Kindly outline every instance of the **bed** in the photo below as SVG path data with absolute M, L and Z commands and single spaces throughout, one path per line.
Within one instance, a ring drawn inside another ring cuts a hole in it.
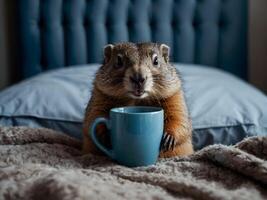
M 20 0 L 17 5 L 17 13 L 20 60 L 17 70 L 20 74 L 21 82 L 0 92 L 0 153 L 3 158 L 0 162 L 0 197 L 13 199 L 20 198 L 30 199 L 41 198 L 44 194 L 53 199 L 73 199 L 76 194 L 77 199 L 89 198 L 96 199 L 113 197 L 117 199 L 133 198 L 158 199 L 166 198 L 229 199 L 238 198 L 249 199 L 253 197 L 264 200 L 267 196 L 263 189 L 266 185 L 266 173 L 267 97 L 247 82 L 248 76 L 248 46 L 247 42 L 248 10 L 248 1 L 244 0 L 80 0 Z M 118 165 L 106 158 L 89 155 L 83 156 L 80 152 L 81 133 L 84 111 L 90 96 L 92 80 L 96 71 L 101 64 L 103 57 L 102 53 L 104 45 L 124 41 L 139 42 L 150 41 L 168 44 L 171 48 L 171 61 L 180 72 L 183 79 L 185 95 L 193 125 L 193 139 L 194 149 L 199 151 L 191 157 L 166 159 L 160 160 L 154 167 L 130 169 Z M 225 175 L 229 180 L 222 180 Z M 38 193 L 44 188 L 45 193 Z M 127 193 L 127 189 L 134 191 Z

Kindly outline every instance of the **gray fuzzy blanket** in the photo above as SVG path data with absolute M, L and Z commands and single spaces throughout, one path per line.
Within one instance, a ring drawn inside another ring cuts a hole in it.
M 234 146 L 213 145 L 205 148 L 188 157 L 167 159 L 162 159 L 154 166 L 134 168 L 129 168 L 118 165 L 107 158 L 90 155 L 81 156 L 80 142 L 65 135 L 48 129 L 34 129 L 22 127 L 8 128 L 1 127 L 0 132 L 0 199 L 65 199 L 69 200 L 80 199 L 195 199 L 267 199 L 267 137 L 254 137 L 248 138 Z

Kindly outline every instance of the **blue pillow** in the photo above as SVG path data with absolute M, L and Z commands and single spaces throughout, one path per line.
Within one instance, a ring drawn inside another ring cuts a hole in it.
M 186 99 L 192 119 L 194 131 L 193 136 L 193 141 L 195 149 L 199 149 L 209 144 L 220 143 L 229 145 L 234 144 L 247 136 L 258 135 L 267 135 L 267 97 L 262 93 L 250 85 L 232 75 L 222 71 L 204 66 L 177 64 L 176 67 L 181 74 L 183 80 Z M 87 65 L 85 66 L 66 68 L 47 72 L 21 82 L 0 92 L 0 125 L 7 126 L 13 126 L 22 125 L 34 127 L 46 127 L 58 130 L 77 138 L 82 138 L 82 123 L 85 109 L 89 99 L 94 75 L 99 65 Z

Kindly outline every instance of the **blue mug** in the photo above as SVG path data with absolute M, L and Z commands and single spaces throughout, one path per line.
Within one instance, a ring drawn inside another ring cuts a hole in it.
M 141 166 L 145 166 L 155 164 L 158 158 L 160 149 L 160 144 L 162 137 L 163 133 L 164 121 L 164 113 L 162 108 L 155 107 L 137 106 L 132 106 L 128 107 L 124 107 L 116 108 L 111 109 L 109 115 L 110 119 L 102 118 L 96 118 L 91 127 L 90 133 L 91 138 L 98 148 L 111 158 L 115 160 L 119 163 L 126 166 L 132 167 Z M 96 128 L 99 123 L 104 123 L 107 127 L 109 135 L 110 133 L 112 149 L 108 149 L 99 142 L 96 136 Z

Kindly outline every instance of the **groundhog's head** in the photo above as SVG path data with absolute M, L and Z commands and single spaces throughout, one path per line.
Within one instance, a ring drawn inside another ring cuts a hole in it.
M 180 81 L 173 66 L 169 62 L 169 48 L 166 44 L 144 43 L 135 44 L 133 43 L 122 43 L 114 45 L 110 44 L 104 47 L 104 63 L 100 68 L 96 75 L 96 82 L 95 80 L 96 87 L 104 93 L 111 96 L 120 98 L 127 97 L 138 99 L 147 98 L 165 98 L 170 96 L 180 89 Z

